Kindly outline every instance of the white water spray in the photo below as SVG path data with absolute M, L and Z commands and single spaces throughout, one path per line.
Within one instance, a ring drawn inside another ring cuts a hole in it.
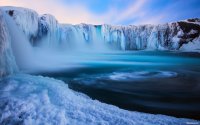
M 62 55 L 58 56 L 56 55 L 57 53 L 46 50 L 39 49 L 32 47 L 28 39 L 25 35 L 19 28 L 16 24 L 11 17 L 9 17 L 5 12 L 4 16 L 6 20 L 8 29 L 9 29 L 9 33 L 11 38 L 11 44 L 15 58 L 17 64 L 21 71 L 26 72 L 34 72 L 40 70 L 50 69 L 55 67 L 56 66 L 61 66 L 62 61 L 57 59 L 59 58 L 62 58 L 63 61 L 64 59 Z
M 43 44 L 37 47 L 33 47 L 27 37 L 19 28 L 14 20 L 9 16 L 5 13 L 4 15 L 6 19 L 8 28 L 10 33 L 12 47 L 16 62 L 22 72 L 42 72 L 60 70 L 65 70 L 82 66 L 82 63 L 90 61 L 98 60 L 101 58 L 96 56 L 94 53 L 100 52 L 104 52 L 108 51 L 104 48 L 103 42 L 102 44 L 102 39 L 98 31 L 93 27 L 90 29 L 92 34 L 87 34 L 91 36 L 89 40 L 90 44 L 86 42 L 81 30 L 74 29 L 72 32 L 74 35 L 71 39 L 67 39 L 72 41 L 70 42 L 74 42 L 76 43 L 71 45 L 73 46 L 67 50 L 63 49 L 62 44 L 59 46 L 59 41 L 60 40 L 54 41 L 52 41 L 48 39 L 47 43 L 52 42 L 56 43 L 57 41 L 58 46 L 54 47 L 48 45 L 52 45 L 50 44 L 47 45 Z M 45 39 L 41 39 L 43 40 L 39 42 L 46 42 Z M 56 47 L 60 47 L 62 49 L 58 50 Z M 76 46 L 74 50 L 74 45 Z M 64 41 L 67 42 L 69 41 Z
M 9 32 L 11 39 L 11 44 L 13 51 L 14 57 L 15 55 L 16 62 L 19 67 L 25 67 L 31 63 L 29 62 L 32 62 L 33 55 L 33 51 L 31 46 L 24 34 L 21 30 L 20 31 L 16 24 L 11 17 L 10 17 L 5 13 L 4 12 L 4 16 L 6 20 L 7 26 L 9 30 Z

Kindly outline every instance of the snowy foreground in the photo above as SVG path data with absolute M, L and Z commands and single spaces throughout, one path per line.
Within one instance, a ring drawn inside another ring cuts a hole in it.
M 198 121 L 187 119 L 182 119 L 161 115 L 146 114 L 144 113 L 126 111 L 110 105 L 104 104 L 96 100 L 93 100 L 86 96 L 80 93 L 78 93 L 68 88 L 67 84 L 61 81 L 50 78 L 40 76 L 22 75 L 16 75 L 3 78 L 0 82 L 0 125 L 16 124 L 37 125 L 42 124 L 63 125 L 67 124 L 74 125 L 90 125 L 88 124 L 94 125 L 98 124 L 109 125 L 158 125 L 179 125 L 199 123 Z

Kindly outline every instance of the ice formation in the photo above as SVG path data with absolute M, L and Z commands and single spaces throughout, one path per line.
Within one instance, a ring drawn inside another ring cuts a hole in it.
M 41 44 L 47 47 L 48 46 L 61 48 L 65 49 L 74 48 L 83 49 L 91 46 L 96 49 L 101 48 L 107 48 L 105 47 L 121 50 L 179 50 L 183 46 L 191 45 L 193 42 L 198 43 L 200 42 L 198 38 L 200 34 L 200 19 L 190 19 L 172 23 L 168 23 L 159 25 L 144 25 L 136 26 L 132 25 L 126 26 L 115 26 L 103 24 L 104 25 L 77 24 L 79 25 L 59 24 L 57 20 L 52 15 L 46 14 L 40 16 L 34 11 L 29 9 L 10 7 L 3 7 L 2 10 L 12 17 L 16 23 L 23 31 L 32 44 L 35 45 Z
M 143 113 L 126 111 L 110 105 L 104 104 L 96 100 L 93 100 L 88 97 L 87 96 L 69 89 L 67 85 L 64 82 L 50 78 L 40 76 L 36 76 L 24 75 L 20 75 L 10 76 L 5 78 L 0 81 L 0 124 L 21 124 L 32 125 L 41 124 L 56 125 L 54 124 L 65 125 L 67 124 L 72 125 L 94 125 L 98 124 L 107 125 L 139 125 L 137 124 L 146 125 L 181 125 L 189 123 L 198 123 L 198 121 L 187 119 L 183 119 L 160 115 L 147 114 Z
M 199 45 L 200 47 L 200 41 L 199 43 L 200 39 L 200 38 L 195 39 L 193 42 L 191 42 L 186 45 L 185 44 L 182 46 L 181 46 L 180 50 L 190 52 L 199 52 L 200 50 Z
M 10 42 L 11 40 L 7 26 L 7 25 L 4 18 L 3 19 L 3 14 L 0 10 L 0 77 L 3 76 L 14 73 L 15 71 L 16 73 L 18 69 L 16 63 L 15 64 L 15 59 L 12 52 L 11 46 L 11 42 Z

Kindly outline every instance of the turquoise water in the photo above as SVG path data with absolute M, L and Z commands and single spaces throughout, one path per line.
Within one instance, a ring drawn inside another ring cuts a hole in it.
M 112 104 L 124 109 L 157 114 L 164 114 L 179 117 L 185 117 L 189 118 L 200 119 L 200 54 L 196 53 L 159 52 L 137 51 L 139 52 L 125 52 L 89 54 L 80 54 L 76 56 L 81 58 L 81 60 L 78 67 L 74 67 L 69 70 L 64 70 L 55 72 L 41 73 L 40 74 L 60 79 L 66 82 L 71 89 L 84 93 L 93 98 L 105 103 Z

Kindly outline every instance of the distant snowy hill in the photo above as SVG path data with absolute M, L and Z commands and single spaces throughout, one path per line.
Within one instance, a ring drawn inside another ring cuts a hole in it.
M 38 15 L 35 11 L 29 9 L 12 7 L 2 7 L 1 9 L 14 19 L 17 24 L 20 28 L 26 35 L 32 44 L 35 45 L 41 44 L 47 46 L 57 47 L 61 46 L 66 49 L 72 46 L 76 46 L 81 48 L 83 45 L 100 46 L 100 45 L 104 46 L 105 45 L 115 49 L 124 50 L 170 50 L 193 51 L 200 51 L 200 19 L 190 19 L 176 22 L 157 25 L 144 25 L 136 26 L 132 25 L 126 26 L 115 26 L 103 24 L 104 25 L 97 25 L 81 24 L 77 25 L 63 24 L 59 24 L 57 20 L 52 15 L 46 14 L 42 15 Z

